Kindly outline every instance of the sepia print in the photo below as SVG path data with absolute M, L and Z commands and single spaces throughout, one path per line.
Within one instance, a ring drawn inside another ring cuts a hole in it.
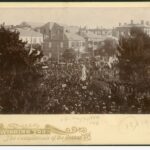
M 148 3 L 141 5 L 134 3 L 123 5 L 120 3 L 64 3 L 59 3 L 27 3 L 23 5 L 19 3 L 8 3 L 0 4 L 0 89 L 0 145 L 23 145 L 21 144 L 30 145 L 81 144 L 135 144 L 139 142 L 142 144 L 149 144 L 149 128 L 150 121 L 147 117 L 150 112 L 150 4 Z M 137 139 L 132 139 L 129 135 L 142 135 Z M 148 114 L 144 116 L 140 114 Z

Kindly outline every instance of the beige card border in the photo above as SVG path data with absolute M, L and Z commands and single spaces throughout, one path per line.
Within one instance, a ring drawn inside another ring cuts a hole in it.
M 150 144 L 150 119 L 149 115 L 0 115 L 0 145 L 94 145 L 103 145 L 107 144 L 109 145 L 116 144 L 114 145 L 121 144 L 125 145 L 136 144 Z
M 23 7 L 33 8 L 38 7 L 42 8 L 53 7 L 150 7 L 150 2 L 0 2 L 0 8 L 5 7 L 16 7 L 14 8 L 20 7 L 18 8 Z
M 0 145 L 91 145 L 120 144 L 150 144 L 150 115 L 0 115 Z M 41 8 L 48 7 L 150 7 L 150 2 L 89 2 L 75 2 L 77 3 L 69 2 L 52 2 L 48 3 L 36 2 L 32 3 L 32 2 L 0 2 L 0 8 L 13 7 L 17 8 L 24 7 L 43 7 Z

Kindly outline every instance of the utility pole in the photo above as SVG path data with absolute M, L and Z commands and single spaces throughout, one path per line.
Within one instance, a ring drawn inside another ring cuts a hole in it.
M 94 56 L 94 49 L 92 50 L 93 54 L 93 58 Z
M 92 55 L 94 58 L 94 50 L 95 46 L 93 41 L 92 48 Z
M 79 62 L 80 50 L 78 46 L 78 57 L 77 55 L 78 59 L 77 57 L 77 63 L 79 63 Z
M 60 56 L 59 51 L 58 42 L 56 46 L 57 48 L 57 62 L 59 65 L 59 61 L 60 57 L 59 54 Z

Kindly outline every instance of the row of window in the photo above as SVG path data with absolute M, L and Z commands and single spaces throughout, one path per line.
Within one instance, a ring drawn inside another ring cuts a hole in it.
M 150 29 L 146 29 L 145 27 L 144 31 L 145 33 L 150 34 Z
M 101 35 L 111 35 L 113 33 L 110 31 L 94 31 L 94 34 Z
M 118 34 L 122 35 L 126 35 L 126 34 L 130 35 L 130 29 L 123 31 L 118 31 Z M 149 36 L 150 32 L 150 29 L 148 28 L 144 28 L 144 32 L 148 34 Z
M 73 41 L 69 43 L 69 47 L 79 47 L 83 46 L 84 47 L 85 46 L 85 42 L 80 42 L 82 41 L 78 42 L 80 41 Z M 89 41 L 89 43 L 87 44 L 91 45 L 95 45 L 96 46 L 102 44 L 100 45 L 104 44 L 103 40 L 102 42 L 97 42 Z M 58 47 L 63 48 L 64 46 L 63 42 L 59 42 L 61 43 L 57 43 L 57 45 Z M 54 47 L 52 46 L 52 42 L 49 42 L 48 45 L 49 49 L 50 48 Z M 56 44 L 55 43 L 55 45 L 56 45 Z
M 42 43 L 43 41 L 44 40 L 40 37 L 32 37 L 34 38 L 28 37 L 22 37 L 21 39 L 25 42 L 37 44 L 35 43 Z
M 85 46 L 85 43 L 83 42 L 71 42 L 71 46 L 73 47 L 84 46 Z
M 59 42 L 61 43 L 57 43 L 57 45 L 59 48 L 63 48 L 64 46 L 63 42 Z M 49 44 L 48 47 L 51 48 L 52 48 L 52 42 L 47 43 Z
M 70 47 L 76 47 L 81 46 L 85 46 L 85 43 L 83 42 L 73 42 L 69 43 L 70 45 Z M 63 42 L 59 42 L 61 43 L 57 43 L 57 46 L 61 48 L 65 47 L 64 46 Z M 49 43 L 48 47 L 51 48 L 52 46 L 52 42 L 49 42 Z
M 88 44 L 95 45 L 104 44 L 104 42 L 102 41 L 89 41 Z

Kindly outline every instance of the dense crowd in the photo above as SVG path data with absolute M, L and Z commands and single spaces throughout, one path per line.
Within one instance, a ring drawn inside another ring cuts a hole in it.
M 110 81 L 103 77 L 104 72 L 110 68 L 107 65 L 102 68 L 94 61 L 85 61 L 80 63 L 67 63 L 69 64 L 63 63 L 59 64 L 50 62 L 46 64 L 43 68 L 44 78 L 42 78 L 40 86 L 38 88 L 42 89 L 45 93 L 42 99 L 43 103 L 41 106 L 42 113 L 63 114 L 61 113 L 70 114 L 83 114 L 106 113 L 148 113 L 150 109 L 149 108 L 150 105 L 149 98 L 143 94 L 138 94 L 134 92 L 130 85 L 122 85 L 114 80 Z M 83 63 L 86 67 L 86 79 L 82 81 L 82 73 Z M 124 91 L 126 89 L 131 92 Z
M 51 60 L 47 61 L 47 57 L 44 57 L 40 50 L 40 47 L 34 47 L 34 45 L 25 48 L 25 43 L 22 43 L 17 32 L 12 32 L 1 26 L 0 43 L 1 41 L 0 48 L 0 73 L 0 113 L 9 114 L 29 114 L 27 113 L 36 114 L 45 114 L 43 113 L 52 114 L 73 114 L 118 113 L 150 113 L 150 82 L 149 73 L 145 73 L 149 70 L 149 57 L 146 51 L 150 49 L 149 45 L 147 45 L 149 38 L 145 36 L 138 31 L 137 38 L 127 39 L 121 38 L 120 46 L 112 46 L 112 42 L 106 42 L 103 48 L 97 51 L 98 57 L 93 53 L 94 58 L 90 58 L 81 60 L 80 59 L 75 62 L 71 61 L 67 63 L 58 63 Z M 68 61 L 68 59 L 75 59 L 75 57 L 62 55 L 64 61 Z M 139 39 L 143 41 L 142 47 L 140 44 Z M 139 54 L 139 46 L 142 50 Z M 62 61 L 61 56 L 58 61 Z M 116 54 L 120 56 L 115 58 Z M 121 74 L 121 69 L 123 73 L 123 77 Z M 137 30 L 133 29 L 133 33 Z M 131 52 L 130 48 L 134 48 Z M 114 64 L 118 62 L 118 66 Z M 129 79 L 128 82 L 124 80 Z M 124 77 L 126 78 L 119 78 Z

